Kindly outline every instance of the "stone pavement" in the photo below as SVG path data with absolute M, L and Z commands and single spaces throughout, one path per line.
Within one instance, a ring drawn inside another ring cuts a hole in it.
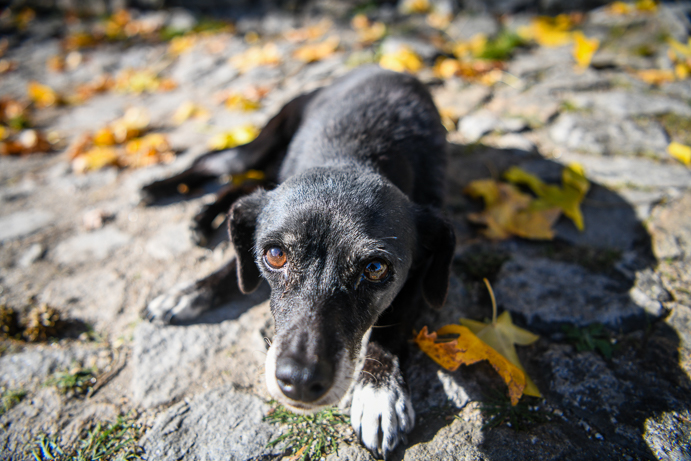
M 263 379 L 263 357 L 273 326 L 264 290 L 216 310 L 188 326 L 153 326 L 139 317 L 146 303 L 165 290 L 213 271 L 233 253 L 223 235 L 204 247 L 198 245 L 188 223 L 221 185 L 150 208 L 139 204 L 139 187 L 182 169 L 203 152 L 212 135 L 249 123 L 260 126 L 293 96 L 327 83 L 359 63 L 376 61 L 381 53 L 409 46 L 425 63 L 416 74 L 429 85 L 440 109 L 450 116 L 447 216 L 457 228 L 458 244 L 449 298 L 443 311 L 426 313 L 418 324 L 434 329 L 463 317 L 482 319 L 492 315 L 482 276 L 491 278 L 500 310 L 510 309 L 516 323 L 542 335 L 537 344 L 519 349 L 520 359 L 544 396 L 529 407 L 541 420 L 520 429 L 509 423 L 490 428 L 481 404 L 506 388 L 485 363 L 445 372 L 412 345 L 408 376 L 418 417 L 407 446 L 396 450 L 392 459 L 543 460 L 638 459 L 691 460 L 691 170 L 667 154 L 669 142 L 691 142 L 691 79 L 647 83 L 636 75 L 640 69 L 672 69 L 667 38 L 688 42 L 688 4 L 670 4 L 646 13 L 615 14 L 601 7 L 579 18 L 578 29 L 602 42 L 589 67 L 576 68 L 569 46 L 519 46 L 505 64 L 504 78 L 489 85 L 477 78 L 435 75 L 433 68 L 445 41 L 464 41 L 479 33 L 493 35 L 529 24 L 533 16 L 456 13 L 443 34 L 427 23 L 425 14 L 402 15 L 389 5 L 365 9 L 370 20 L 387 23 L 388 37 L 363 45 L 350 22 L 354 11 L 324 1 L 304 14 L 277 11 L 235 20 L 234 29 L 199 36 L 192 47 L 172 56 L 167 43 L 143 38 L 103 43 L 80 49 L 64 71 L 46 70 L 46 60 L 62 53 L 61 38 L 80 25 L 49 17 L 35 18 L 23 30 L 13 29 L 3 58 L 17 67 L 0 75 L 0 95 L 24 101 L 28 82 L 36 80 L 64 94 L 100 75 L 153 66 L 178 85 L 172 90 L 140 93 L 102 92 L 77 105 L 53 105 L 35 112 L 35 125 L 64 139 L 54 153 L 0 157 L 0 302 L 26 319 L 33 306 L 46 303 L 71 325 L 46 342 L 4 339 L 0 351 L 0 388 L 25 392 L 23 399 L 0 416 L 0 459 L 28 459 L 27 449 L 39 434 L 58 434 L 65 445 L 75 444 L 82 428 L 129 413 L 142 425 L 144 457 L 151 460 L 282 459 L 288 447 L 266 445 L 285 429 L 262 420 L 271 407 Z M 494 243 L 481 237 L 465 216 L 482 205 L 461 192 L 472 179 L 495 178 L 515 164 L 551 183 L 559 183 L 564 164 L 580 163 L 592 186 L 582 206 L 586 229 L 581 233 L 563 216 L 556 225 L 556 240 L 541 242 L 515 238 Z M 152 127 L 164 132 L 177 155 L 173 161 L 138 169 L 105 168 L 80 175 L 73 171 L 65 147 L 86 131 L 96 132 L 132 107 L 146 107 Z M 303 45 L 291 32 L 326 18 L 332 18 L 326 34 L 340 37 L 338 49 L 309 64 L 291 56 Z M 96 370 L 97 386 L 87 397 L 61 392 L 49 381 L 55 373 L 74 368 Z M 611 358 L 596 349 L 576 347 L 563 325 L 587 329 L 594 324 L 606 325 Z M 143 23 L 191 30 L 199 20 L 182 9 L 132 14 Z M 266 43 L 275 44 L 280 60 L 243 71 L 228 60 Z M 250 90 L 262 92 L 261 108 L 246 113 L 219 105 L 224 92 Z M 372 457 L 346 433 L 338 451 L 326 459 L 368 460 Z M 204 107 L 209 118 L 173 123 L 173 115 L 186 100 Z

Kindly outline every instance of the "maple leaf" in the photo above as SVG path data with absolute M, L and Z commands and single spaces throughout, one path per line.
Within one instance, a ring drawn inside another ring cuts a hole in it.
M 691 147 L 677 142 L 673 142 L 668 145 L 667 151 L 670 155 L 685 165 L 691 167 Z
M 532 333 L 513 324 L 509 311 L 504 311 L 501 315 L 497 316 L 497 311 L 496 300 L 489 281 L 485 278 L 483 280 L 486 285 L 491 297 L 493 312 L 492 319 L 489 323 L 485 323 L 469 319 L 461 318 L 459 323 L 469 329 L 480 339 L 500 354 L 524 373 L 526 377 L 526 386 L 522 393 L 537 397 L 542 397 L 537 387 L 530 378 L 521 364 L 515 349 L 514 345 L 519 345 L 523 346 L 532 344 L 539 339 L 539 336 Z
M 596 38 L 589 38 L 579 31 L 573 32 L 574 46 L 572 53 L 579 67 L 583 69 L 588 68 L 593 56 L 599 47 L 600 41 Z
M 446 325 L 435 332 L 429 333 L 425 325 L 414 340 L 421 350 L 441 366 L 450 371 L 455 371 L 461 364 L 470 365 L 486 359 L 500 375 L 508 385 L 510 398 L 513 405 L 517 404 L 526 386 L 526 378 L 524 373 L 500 354 L 482 341 L 467 327 L 459 325 Z M 438 335 L 443 336 L 457 333 L 459 338 L 449 341 L 437 342 Z
M 241 125 L 229 131 L 220 133 L 211 138 L 208 144 L 209 148 L 215 150 L 220 150 L 227 149 L 248 143 L 254 139 L 259 133 L 259 129 L 252 125 Z
M 379 65 L 383 68 L 399 72 L 406 72 L 415 73 L 422 69 L 424 65 L 420 57 L 410 48 L 406 46 L 402 46 L 397 51 L 383 55 L 380 60 Z
M 565 215 L 571 219 L 579 230 L 583 231 L 584 223 L 580 205 L 590 187 L 581 165 L 573 164 L 562 170 L 562 187 L 546 184 L 536 176 L 514 166 L 504 173 L 504 178 L 513 183 L 528 186 L 539 198 L 530 206 L 535 210 L 559 208 Z
M 523 238 L 549 240 L 555 236 L 551 228 L 558 218 L 560 213 L 559 208 L 536 209 L 531 206 L 534 199 L 529 195 L 522 192 L 515 186 L 487 179 L 473 181 L 462 191 L 472 197 L 484 199 L 486 208 L 482 213 L 469 213 L 467 217 L 472 222 L 488 226 L 482 232 L 485 237 L 495 240 L 503 240 L 515 235 Z
M 319 61 L 332 55 L 337 50 L 340 40 L 337 36 L 330 36 L 329 38 L 319 43 L 305 45 L 295 50 L 293 54 L 295 58 L 308 63 Z

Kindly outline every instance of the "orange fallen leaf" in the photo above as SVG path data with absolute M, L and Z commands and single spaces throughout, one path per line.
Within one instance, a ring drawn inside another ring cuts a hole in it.
M 74 158 L 72 165 L 73 170 L 78 173 L 84 173 L 88 171 L 101 169 L 106 166 L 114 166 L 118 164 L 119 154 L 117 148 L 110 146 L 94 146 Z
M 293 43 L 297 43 L 307 41 L 315 41 L 321 39 L 333 26 L 333 21 L 325 19 L 316 24 L 297 29 L 293 29 L 285 33 L 284 36 L 287 40 Z
M 198 37 L 194 34 L 189 34 L 181 36 L 172 38 L 168 47 L 168 53 L 173 56 L 178 56 L 185 53 L 190 51 L 196 44 Z
M 358 42 L 362 45 L 367 45 L 375 42 L 383 38 L 386 33 L 386 27 L 384 23 L 380 22 L 371 22 L 365 14 L 360 13 L 353 17 L 351 21 L 351 26 L 356 30 L 358 37 Z
M 645 70 L 639 70 L 635 72 L 636 76 L 645 82 L 651 85 L 660 85 L 664 83 L 668 83 L 675 80 L 675 72 L 671 70 L 655 69 L 647 69 Z M 686 77 L 682 77 L 682 79 Z
M 428 13 L 431 9 L 431 5 L 429 0 L 404 0 L 399 7 L 400 11 L 404 14 L 421 14 Z
M 459 325 L 447 325 L 435 332 L 429 333 L 425 325 L 414 340 L 419 347 L 424 352 L 437 363 L 449 371 L 455 371 L 461 365 L 470 365 L 482 360 L 487 360 L 500 375 L 507 384 L 512 405 L 516 405 L 523 393 L 526 383 L 526 379 L 524 373 L 497 352 L 482 341 L 466 327 Z M 449 334 L 459 335 L 457 339 L 438 343 L 438 335 L 444 336 Z
M 340 40 L 337 36 L 331 36 L 322 42 L 313 44 L 308 44 L 296 49 L 293 55 L 295 58 L 308 63 L 322 60 L 334 54 L 338 47 Z
M 526 346 L 531 344 L 538 340 L 538 336 L 524 329 L 518 327 L 513 324 L 510 313 L 508 310 L 497 316 L 497 309 L 496 302 L 492 288 L 487 279 L 484 279 L 492 301 L 492 320 L 487 323 L 479 322 L 474 320 L 461 318 L 460 324 L 470 329 L 476 336 L 518 368 L 525 374 L 526 380 L 526 386 L 523 392 L 527 395 L 541 397 L 540 391 L 527 374 L 520 361 L 514 345 Z
M 248 98 L 241 94 L 237 93 L 231 93 L 226 99 L 224 103 L 227 109 L 240 111 L 247 112 L 255 111 L 261 107 L 259 101 Z
M 171 79 L 159 77 L 157 73 L 150 69 L 126 69 L 118 74 L 115 80 L 114 89 L 122 92 L 138 94 L 144 93 L 161 92 L 169 91 L 177 87 L 177 84 Z

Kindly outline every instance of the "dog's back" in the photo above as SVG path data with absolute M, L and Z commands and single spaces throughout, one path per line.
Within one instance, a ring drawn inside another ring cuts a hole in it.
M 419 81 L 411 76 L 392 72 L 376 67 L 365 67 L 349 74 L 332 85 L 319 91 L 305 107 L 301 124 L 290 144 L 278 178 L 282 182 L 291 176 L 316 166 L 335 166 L 350 162 L 370 167 L 388 179 L 417 204 L 440 206 L 443 198 L 443 183 L 438 179 L 444 177 L 445 159 L 445 130 L 429 93 Z

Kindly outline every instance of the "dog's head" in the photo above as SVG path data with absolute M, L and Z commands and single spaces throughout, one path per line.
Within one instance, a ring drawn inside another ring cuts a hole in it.
M 453 229 L 435 214 L 412 203 L 400 190 L 378 175 L 358 169 L 334 169 L 316 168 L 288 180 L 272 191 L 259 191 L 237 202 L 230 211 L 230 233 L 237 255 L 240 288 L 244 292 L 252 292 L 264 277 L 271 286 L 271 308 L 277 330 L 266 360 L 266 380 L 272 396 L 295 411 L 311 411 L 323 406 L 337 403 L 347 391 L 363 344 L 380 314 L 389 306 L 406 283 L 416 283 L 427 301 L 436 307 L 443 304 L 448 287 L 449 269 L 455 245 Z M 419 280 L 408 280 L 413 271 Z

